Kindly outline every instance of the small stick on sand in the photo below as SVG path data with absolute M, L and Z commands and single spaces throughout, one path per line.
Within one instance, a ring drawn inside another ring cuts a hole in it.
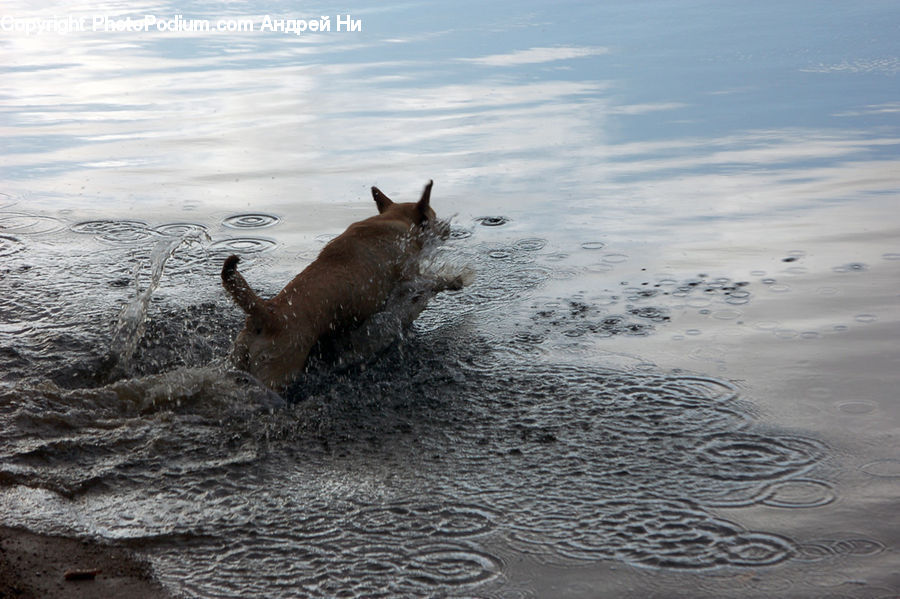
M 68 570 L 64 573 L 64 579 L 67 581 L 77 581 L 94 580 L 96 576 L 103 571 L 100 569 L 74 569 Z

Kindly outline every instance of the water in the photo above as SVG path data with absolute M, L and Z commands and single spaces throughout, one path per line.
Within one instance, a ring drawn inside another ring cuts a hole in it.
M 898 269 L 898 10 L 895 3 L 633 3 L 365 4 L 342 8 L 152 2 L 88 6 L 10 2 L 1 10 L 17 19 L 93 16 L 217 19 L 331 16 L 332 32 L 112 32 L 0 33 L 0 124 L 3 128 L 0 199 L 0 512 L 3 524 L 117 542 L 147 556 L 167 588 L 190 597 L 278 596 L 672 597 L 891 597 L 900 589 L 893 558 L 900 544 L 893 522 L 898 488 Z M 412 200 L 430 177 L 435 180 L 433 207 L 454 226 L 436 261 L 476 271 L 469 288 L 437 297 L 405 337 L 363 368 L 316 363 L 304 383 L 284 399 L 265 391 L 222 361 L 242 319 L 217 282 L 223 258 L 237 252 L 249 282 L 263 294 L 275 293 L 349 223 L 375 212 L 367 190 L 375 183 L 396 200 Z M 349 12 L 362 31 L 336 31 L 336 18 Z

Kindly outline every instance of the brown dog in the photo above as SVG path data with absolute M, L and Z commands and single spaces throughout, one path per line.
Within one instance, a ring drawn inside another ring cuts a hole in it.
M 224 286 L 234 300 L 248 315 L 245 326 L 235 341 L 232 357 L 235 366 L 253 375 L 270 388 L 280 390 L 291 384 L 305 368 L 310 351 L 321 338 L 354 330 L 374 315 L 385 310 L 386 302 L 409 301 L 413 308 L 405 310 L 401 319 L 412 321 L 425 306 L 421 295 L 404 291 L 418 271 L 418 259 L 429 238 L 446 236 L 430 205 L 430 195 L 433 182 L 429 181 L 417 203 L 395 203 L 374 186 L 372 192 L 379 214 L 349 226 L 346 231 L 328 243 L 316 259 L 272 299 L 264 300 L 251 289 L 236 268 L 240 258 L 232 256 L 225 261 L 221 275 Z M 430 280 L 430 294 L 462 286 L 462 280 Z

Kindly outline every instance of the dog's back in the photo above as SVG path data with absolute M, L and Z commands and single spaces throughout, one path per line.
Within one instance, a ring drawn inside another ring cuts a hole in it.
M 347 230 L 325 246 L 315 261 L 294 278 L 283 290 L 270 300 L 264 300 L 255 294 L 237 270 L 237 257 L 229 257 L 222 270 L 223 285 L 248 316 L 247 323 L 236 340 L 232 358 L 236 366 L 255 375 L 270 387 L 280 388 L 290 383 L 304 368 L 311 347 L 324 335 L 353 329 L 380 310 L 398 283 L 411 277 L 417 269 L 417 260 L 436 217 L 430 206 L 431 181 L 417 203 L 394 203 L 377 188 L 371 188 L 380 214 L 348 226 Z

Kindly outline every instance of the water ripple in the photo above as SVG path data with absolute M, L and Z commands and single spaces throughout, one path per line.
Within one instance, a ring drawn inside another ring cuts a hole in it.
M 397 537 L 411 539 L 438 537 L 465 537 L 483 534 L 493 529 L 495 517 L 491 511 L 477 505 L 471 505 L 437 502 L 404 501 L 385 505 L 368 507 L 360 510 L 349 523 L 350 528 L 362 534 L 382 538 Z
M 827 505 L 835 500 L 836 493 L 833 487 L 828 483 L 821 481 L 805 479 L 793 479 L 784 481 L 780 481 L 770 486 L 761 502 L 766 505 L 785 508 L 813 508 Z
M 604 242 L 598 241 L 592 241 L 588 242 L 583 242 L 581 245 L 582 249 L 591 250 L 597 250 L 604 249 L 608 245 Z
M 242 237 L 240 238 L 232 238 L 216 241 L 209 245 L 208 250 L 209 253 L 218 255 L 235 254 L 253 254 L 265 252 L 272 250 L 277 245 L 275 241 L 269 239 L 252 237 Z
M 793 544 L 778 536 L 749 532 L 729 522 L 715 518 L 690 503 L 661 500 L 624 500 L 598 501 L 591 515 L 574 520 L 563 515 L 540 514 L 527 518 L 514 527 L 513 539 L 532 551 L 545 542 L 547 537 L 557 539 L 557 550 L 562 556 L 579 560 L 605 558 L 617 558 L 633 563 L 659 567 L 683 569 L 699 569 L 725 565 L 752 566 L 770 565 L 788 559 L 794 553 Z
M 418 546 L 412 552 L 405 570 L 406 575 L 413 581 L 427 587 L 460 587 L 481 584 L 499 576 L 504 566 L 499 558 L 476 548 L 459 543 L 443 542 Z
M 66 228 L 65 223 L 58 219 L 53 217 L 23 213 L 0 213 L 0 232 L 11 234 L 28 235 L 42 235 L 59 232 Z
M 514 245 L 516 250 L 527 251 L 531 252 L 538 251 L 544 248 L 548 242 L 546 239 L 540 238 L 526 238 L 515 241 Z
M 483 217 L 479 217 L 474 220 L 483 226 L 490 227 L 497 227 L 502 226 L 508 223 L 510 219 L 506 217 L 502 216 L 487 216 Z
M 174 237 L 182 237 L 197 236 L 204 237 L 208 235 L 208 228 L 202 224 L 187 222 L 177 222 L 175 223 L 168 223 L 155 227 L 154 231 L 160 235 Z
M 258 213 L 251 213 L 249 214 L 241 214 L 228 217 L 222 222 L 226 227 L 242 229 L 253 229 L 270 227 L 276 225 L 280 221 L 279 217 L 270 214 Z
M 773 437 L 746 433 L 713 436 L 697 448 L 696 462 L 694 467 L 713 478 L 722 478 L 730 480 L 773 480 L 791 474 L 799 473 L 822 459 L 825 454 L 824 447 L 817 441 L 795 437 Z
M 841 556 L 869 556 L 879 554 L 885 550 L 885 545 L 879 541 L 862 537 L 849 537 L 851 538 L 817 540 L 797 545 L 798 559 L 805 561 L 820 561 Z
M 69 227 L 73 232 L 91 235 L 102 242 L 118 244 L 136 243 L 144 241 L 154 236 L 155 232 L 145 223 L 139 221 L 117 220 L 96 220 L 80 222 Z

